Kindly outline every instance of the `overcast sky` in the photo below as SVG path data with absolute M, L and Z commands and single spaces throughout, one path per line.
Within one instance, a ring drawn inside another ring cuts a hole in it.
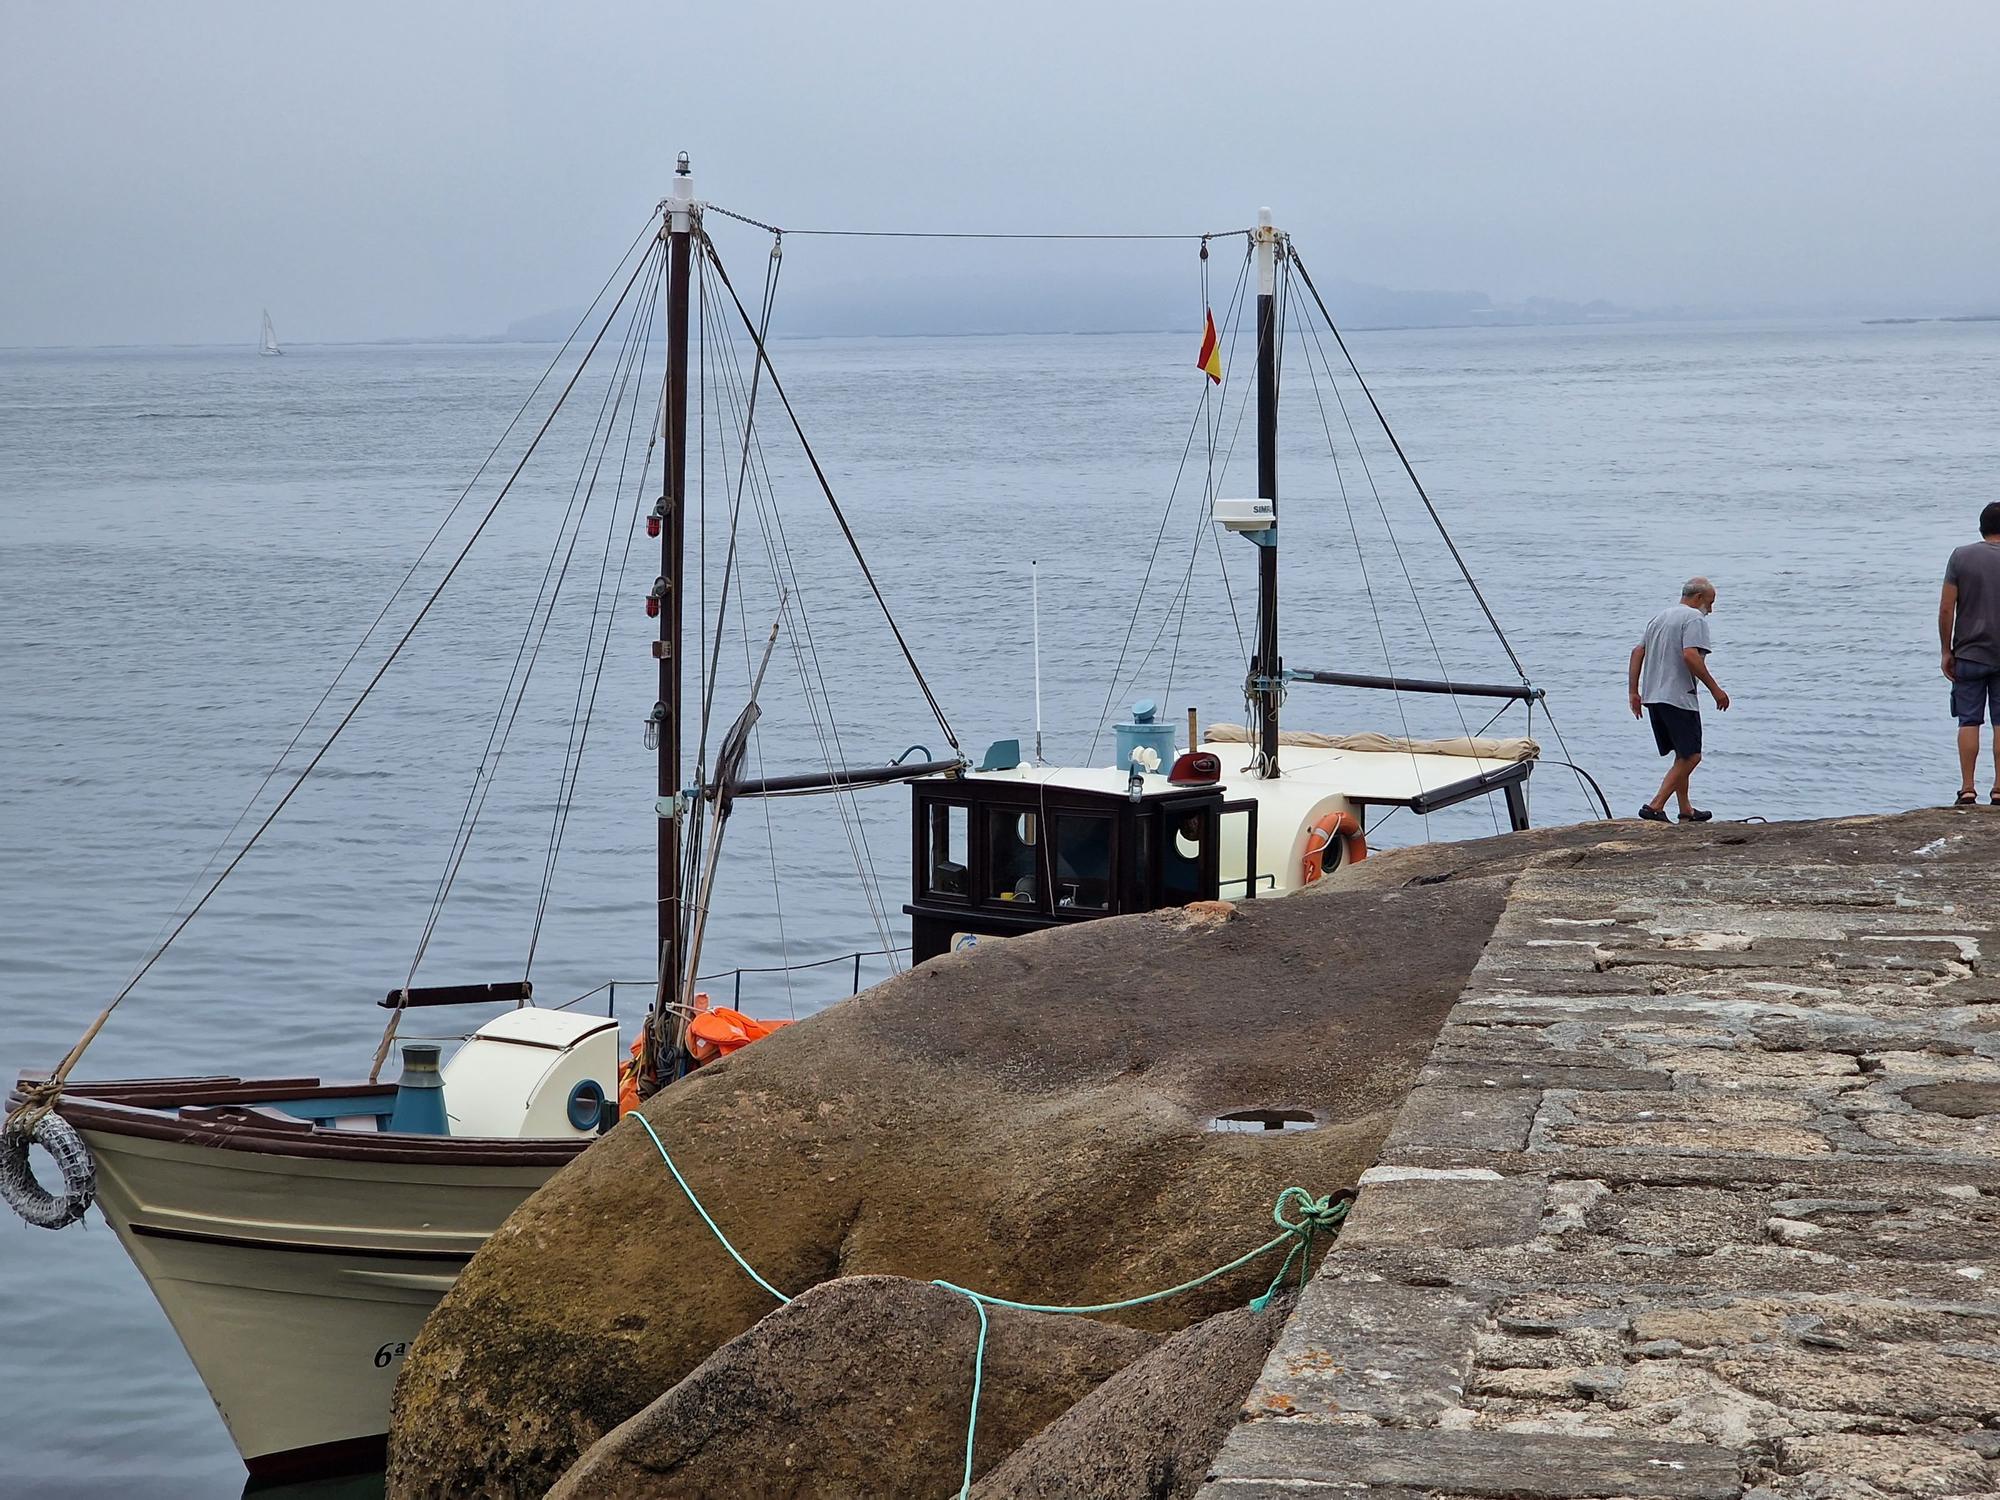
M 675 150 L 693 154 L 703 197 L 791 226 L 1188 230 L 1236 227 L 1270 203 L 1319 271 L 1391 286 L 1656 304 L 1844 304 L 1894 310 L 2000 310 L 2000 4 L 1985 0 L 1731 0 L 1715 3 L 1518 0 L 1229 4 L 673 3 L 120 4 L 0 0 L 0 344 L 249 340 L 267 304 L 288 341 L 499 330 L 516 318 L 584 302 L 665 185 Z M 1096 251 L 1024 260 L 983 248 L 899 251 L 978 296 L 982 265 L 1112 276 L 1119 262 Z M 798 241 L 786 265 L 807 286 L 870 274 L 858 247 Z

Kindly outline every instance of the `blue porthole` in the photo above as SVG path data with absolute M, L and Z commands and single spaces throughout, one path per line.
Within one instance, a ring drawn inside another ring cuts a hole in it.
M 606 1097 L 602 1088 L 596 1081 L 587 1079 L 575 1085 L 569 1094 L 567 1106 L 567 1117 L 571 1126 L 578 1131 L 592 1131 L 599 1128 L 605 1109 Z

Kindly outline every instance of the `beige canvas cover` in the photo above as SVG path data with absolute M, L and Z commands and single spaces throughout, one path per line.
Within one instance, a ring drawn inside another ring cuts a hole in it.
M 1539 758 L 1539 743 L 1529 738 L 1488 738 L 1465 736 L 1442 739 L 1413 739 L 1370 732 L 1336 735 L 1312 731 L 1280 730 L 1280 745 L 1368 752 L 1445 755 L 1511 762 Z M 1204 738 L 1215 743 L 1250 743 L 1250 732 L 1242 725 L 1220 724 L 1205 730 Z

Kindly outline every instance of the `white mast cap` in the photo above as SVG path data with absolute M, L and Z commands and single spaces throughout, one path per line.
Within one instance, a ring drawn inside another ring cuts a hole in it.
M 692 211 L 695 203 L 693 179 L 687 154 L 682 152 L 677 159 L 675 174 L 671 180 L 669 196 L 669 205 L 671 217 L 670 228 L 672 232 L 686 232 L 692 229 Z

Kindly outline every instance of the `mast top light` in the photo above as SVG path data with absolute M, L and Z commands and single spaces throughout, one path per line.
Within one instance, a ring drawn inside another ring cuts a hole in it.
M 687 153 L 683 152 L 678 155 L 675 175 L 671 181 L 667 204 L 669 211 L 669 233 L 689 233 L 693 227 L 693 218 L 696 207 L 693 180 Z

